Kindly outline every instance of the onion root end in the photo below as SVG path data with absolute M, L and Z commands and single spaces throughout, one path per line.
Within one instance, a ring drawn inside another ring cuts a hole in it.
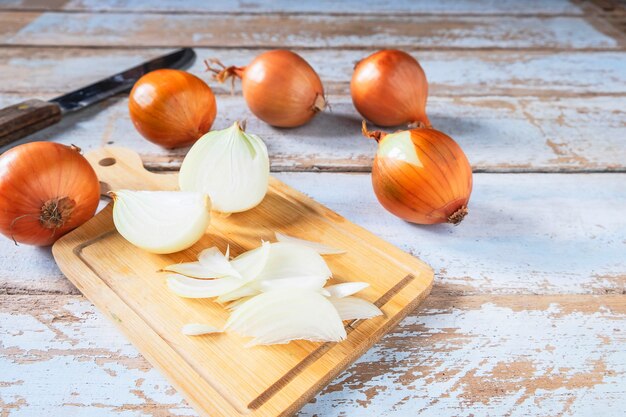
M 76 206 L 76 202 L 72 199 L 68 197 L 63 197 L 61 198 L 57 198 L 51 199 L 45 202 L 42 207 L 39 219 L 40 222 L 43 227 L 49 229 L 57 229 L 61 227 L 70 219 L 72 212 Z
M 451 215 L 448 218 L 448 223 L 450 223 L 454 225 L 458 225 L 465 217 L 468 213 L 468 210 L 466 206 L 463 206 Z

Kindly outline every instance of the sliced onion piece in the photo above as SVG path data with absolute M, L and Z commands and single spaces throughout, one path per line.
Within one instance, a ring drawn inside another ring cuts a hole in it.
M 191 336 L 198 336 L 202 335 L 218 333 L 222 333 L 224 331 L 211 325 L 195 323 L 191 323 L 183 326 L 181 331 L 184 335 Z
M 243 253 L 231 261 L 232 266 L 244 280 L 249 281 L 256 279 L 266 265 L 268 260 L 271 248 L 271 243 L 263 241 L 261 246 L 255 249 L 247 251 Z
M 318 254 L 323 255 L 343 254 L 347 251 L 340 249 L 331 247 L 318 242 L 314 242 L 298 238 L 275 232 L 275 234 L 277 241 L 282 242 L 294 243 L 309 247 L 317 252 Z
M 276 279 L 306 277 L 325 279 L 331 278 L 332 274 L 324 259 L 315 251 L 310 248 L 298 244 L 282 242 L 272 243 L 267 261 L 262 271 L 255 279 L 255 281 L 271 280 Z
M 302 289 L 321 292 L 325 289 L 323 288 L 328 278 L 322 278 L 311 276 L 304 276 L 300 277 L 294 276 L 295 277 L 277 279 L 263 280 L 256 282 L 254 288 L 258 289 L 261 292 L 266 292 L 281 289 Z M 326 290 L 322 295 L 329 294 Z
M 254 298 L 251 296 L 247 296 L 238 299 L 235 301 L 227 305 L 226 308 L 231 311 L 233 311 L 252 298 Z
M 199 255 L 198 262 L 179 263 L 165 267 L 164 271 L 174 272 L 180 274 L 190 277 L 203 279 L 225 277 L 229 276 L 241 278 L 239 272 L 235 269 L 224 255 L 215 247 L 203 250 Z
M 245 285 L 232 291 L 227 292 L 219 296 L 216 300 L 219 303 L 224 303 L 232 301 L 242 299 L 240 298 L 248 297 L 256 295 L 261 292 L 247 285 Z
M 354 294 L 366 288 L 371 284 L 363 282 L 347 282 L 345 283 L 338 284 L 325 287 L 325 288 L 332 297 L 341 298 L 349 296 Z
M 344 298 L 329 297 L 328 299 L 336 309 L 342 320 L 369 319 L 378 316 L 383 315 L 382 311 L 372 303 L 366 300 L 356 297 L 342 297 Z
M 172 274 L 167 277 L 167 285 L 174 293 L 182 297 L 189 298 L 207 298 L 216 297 L 220 295 L 236 289 L 245 284 L 240 278 L 232 277 L 228 277 L 209 280 L 200 280 L 175 274 Z
M 282 242 L 266 244 L 269 250 L 267 260 L 264 267 L 256 277 L 244 286 L 229 294 L 219 297 L 218 302 L 224 302 L 231 301 L 244 296 L 249 296 L 276 289 L 293 288 L 307 289 L 321 291 L 326 282 L 331 276 L 331 272 L 323 258 L 316 252 L 310 248 L 298 244 Z M 242 271 L 245 281 L 247 278 Z
M 204 234 L 210 222 L 210 210 L 211 206 L 209 198 L 204 194 L 192 192 L 164 191 L 137 191 L 122 190 L 111 193 L 114 203 L 113 218 L 116 229 L 125 239 L 136 246 L 153 253 L 164 254 L 177 252 L 188 248 L 198 241 Z
M 286 289 L 267 292 L 254 297 L 237 307 L 231 315 L 225 326 L 226 330 L 233 331 L 243 336 L 253 337 L 248 346 L 272 344 L 283 344 L 298 339 L 328 342 L 337 342 L 346 339 L 346 332 L 340 317 L 337 311 L 329 300 L 317 292 L 297 289 Z

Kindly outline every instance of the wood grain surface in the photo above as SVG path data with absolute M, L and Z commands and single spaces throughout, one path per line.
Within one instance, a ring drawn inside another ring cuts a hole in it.
M 392 2 L 385 0 L 369 0 L 365 2 L 358 0 L 346 0 L 339 2 L 331 0 L 320 0 L 313 3 L 310 2 L 283 0 L 248 2 L 243 3 L 231 0 L 214 0 L 209 2 L 201 0 L 189 0 L 181 2 L 174 0 L 154 0 L 147 2 L 128 0 L 4 0 L 0 5 L 0 10 L 39 10 L 109 12 L 137 13 L 156 12 L 231 13 L 257 13 L 261 14 L 274 13 L 299 13 L 334 14 L 341 13 L 378 14 L 468 14 L 485 15 L 496 14 L 581 15 L 583 11 L 579 5 L 564 1 L 527 0 L 523 4 L 515 0 L 445 0 L 434 2 L 427 0 L 397 0 Z
M 169 15 L 145 13 L 133 14 L 115 12 L 107 13 L 19 12 L 7 11 L 0 14 L 0 45 L 44 45 L 67 46 L 197 46 L 229 48 L 252 46 L 271 48 L 297 47 L 308 48 L 344 48 L 368 46 L 374 48 L 412 48 L 417 44 L 426 49 L 479 49 L 483 48 L 506 49 L 549 49 L 617 50 L 624 46 L 624 36 L 616 29 L 582 17 L 548 16 L 451 16 L 443 18 L 439 16 L 409 16 L 359 15 L 355 16 L 307 15 L 237 15 L 235 23 L 232 17 L 178 13 Z M 233 23 L 240 29 L 233 31 Z
M 450 295 L 437 286 L 423 305 L 348 370 L 341 375 L 298 414 L 302 417 L 388 415 L 438 417 L 443 415 L 480 416 L 504 415 L 533 417 L 579 415 L 621 416 L 623 410 L 626 338 L 623 326 L 626 310 L 623 296 L 552 295 L 510 296 L 477 295 L 473 296 Z M 9 416 L 42 416 L 49 415 L 162 417 L 196 415 L 167 381 L 129 344 L 123 335 L 84 298 L 70 295 L 0 296 L 0 353 L 2 409 Z
M 460 98 L 433 97 L 429 102 L 429 116 L 434 126 L 455 138 L 465 151 L 474 170 L 478 172 L 573 172 L 626 171 L 626 150 L 623 133 L 626 113 L 612 97 L 577 98 L 557 100 L 498 96 Z M 221 116 L 214 124 L 215 128 L 226 128 L 236 120 L 248 120 L 248 129 L 262 136 L 267 142 L 273 171 L 370 171 L 376 147 L 374 142 L 360 135 L 361 119 L 348 96 L 328 96 L 334 110 L 319 115 L 309 124 L 299 128 L 287 130 L 272 127 L 258 120 L 249 112 L 241 96 L 219 96 L 217 106 Z M 86 151 L 107 145 L 128 146 L 140 153 L 148 167 L 155 170 L 177 170 L 188 148 L 166 150 L 143 139 L 134 128 L 128 114 L 127 99 L 119 98 L 97 105 L 79 114 L 69 116 L 57 125 L 31 136 L 27 140 L 54 140 L 67 144 L 75 144 Z M 13 98 L 25 96 L 6 95 L 7 103 Z
M 199 58 L 216 56 L 229 64 L 245 65 L 259 52 L 276 47 L 296 48 L 320 73 L 334 110 L 318 116 L 311 125 L 295 130 L 274 130 L 251 117 L 239 95 L 229 96 L 229 89 L 210 83 L 218 95 L 217 128 L 247 117 L 249 127 L 267 140 L 276 177 L 434 266 L 436 283 L 429 300 L 302 410 L 301 416 L 531 416 L 623 416 L 626 381 L 626 257 L 626 166 L 626 62 L 624 6 L 612 0 L 578 1 L 449 0 L 439 1 L 254 1 L 5 0 L 0 2 L 0 107 L 32 98 L 48 99 L 180 46 L 195 46 Z M 194 416 L 193 411 L 164 379 L 60 273 L 47 249 L 16 246 L 8 239 L 0 239 L 0 413 L 1 417 L 46 417 L 54 415 L 137 417 Z M 430 80 L 429 114 L 437 127 L 459 140 L 476 171 L 469 218 L 459 227 L 420 228 L 401 222 L 380 208 L 371 191 L 368 173 L 375 147 L 354 131 L 359 121 L 347 94 L 353 63 L 382 46 L 404 48 L 420 60 Z M 88 151 L 109 143 L 139 150 L 147 167 L 157 170 L 177 170 L 185 150 L 167 152 L 142 140 L 130 125 L 123 96 L 89 109 L 29 138 L 77 144 Z M 200 60 L 189 71 L 206 78 Z

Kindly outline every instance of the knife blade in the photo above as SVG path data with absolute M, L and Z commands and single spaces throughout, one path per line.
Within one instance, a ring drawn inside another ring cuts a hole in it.
M 23 137 L 56 123 L 62 119 L 63 115 L 77 111 L 120 93 L 129 92 L 137 80 L 145 74 L 156 69 L 169 68 L 181 69 L 189 67 L 195 61 L 195 52 L 190 48 L 183 48 L 169 54 L 161 56 L 79 89 L 48 101 L 33 99 L 10 106 L 0 110 L 0 147 L 7 145 Z

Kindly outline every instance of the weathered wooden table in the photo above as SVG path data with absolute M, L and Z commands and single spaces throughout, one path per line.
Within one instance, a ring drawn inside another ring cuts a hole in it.
M 626 49 L 624 8 L 605 0 L 594 4 L 562 1 L 469 0 L 423 1 L 278 1 L 270 3 L 213 1 L 35 0 L 1 0 L 0 5 L 0 107 L 31 97 L 50 98 L 179 46 L 194 46 L 200 58 L 218 57 L 227 63 L 244 65 L 262 50 L 280 47 L 296 49 L 320 72 L 334 110 L 320 115 L 308 126 L 292 130 L 273 129 L 253 118 L 239 95 L 230 96 L 227 87 L 212 85 L 219 94 L 217 128 L 225 127 L 235 119 L 248 118 L 248 129 L 266 138 L 277 177 L 429 263 L 437 272 L 435 288 L 424 304 L 302 410 L 301 416 L 625 416 L 626 402 Z M 48 249 L 14 245 L 8 239 L 0 239 L 0 417 L 86 416 L 194 416 L 194 411 L 58 271 Z M 376 145 L 360 137 L 358 116 L 351 104 L 348 88 L 353 62 L 384 46 L 405 49 L 421 60 L 431 83 L 429 113 L 432 123 L 458 140 L 475 167 L 475 187 L 468 217 L 461 226 L 417 227 L 386 214 L 373 198 L 368 172 Z M 119 97 L 74 116 L 31 138 L 77 144 L 86 151 L 105 145 L 122 145 L 140 151 L 148 167 L 157 171 L 177 169 L 186 150 L 167 152 L 143 140 L 130 124 L 126 97 Z M 208 79 L 200 59 L 190 71 Z

